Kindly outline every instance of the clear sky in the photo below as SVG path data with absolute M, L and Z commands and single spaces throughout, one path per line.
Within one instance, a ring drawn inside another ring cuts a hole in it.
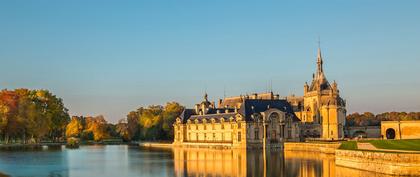
M 61 1 L 52 0 L 32 1 L 22 1 L 2 0 L 0 6 L 0 88 L 12 89 L 16 88 L 47 89 L 62 98 L 72 115 L 105 115 L 112 123 L 124 117 L 128 112 L 142 106 L 153 104 L 164 104 L 168 101 L 176 101 L 188 107 L 200 101 L 205 90 L 211 100 L 222 98 L 225 89 L 227 96 L 266 91 L 271 79 L 274 91 L 283 96 L 291 94 L 302 95 L 304 81 L 310 81 L 316 68 L 317 39 L 320 35 L 326 75 L 330 81 L 336 80 L 348 105 L 348 112 L 420 111 L 420 1 L 375 1 L 371 0 L 347 1 L 275 1 L 219 0 L 203 1 L 195 0 L 103 1 L 83 0 Z

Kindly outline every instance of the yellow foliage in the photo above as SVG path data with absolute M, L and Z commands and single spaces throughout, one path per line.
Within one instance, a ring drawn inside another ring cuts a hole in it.
M 75 118 L 72 118 L 71 122 L 67 125 L 66 130 L 66 136 L 69 137 L 78 137 L 82 131 L 83 129 L 83 127 L 79 119 Z
M 94 136 L 94 140 L 97 141 L 103 140 L 105 138 L 109 138 L 110 136 L 106 130 L 106 125 L 107 123 L 103 117 L 104 116 L 99 116 L 92 118 L 93 117 L 86 118 L 86 122 L 87 126 L 85 131 L 90 132 L 92 132 Z

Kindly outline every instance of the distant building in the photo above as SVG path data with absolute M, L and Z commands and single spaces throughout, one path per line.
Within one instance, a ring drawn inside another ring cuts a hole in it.
M 270 93 L 274 97 L 270 98 L 259 99 L 258 97 L 267 94 L 256 94 L 252 96 L 244 96 L 228 98 L 221 100 L 221 104 L 216 108 L 214 104 L 208 101 L 207 94 L 204 97 L 203 101 L 195 106 L 195 109 L 185 109 L 182 114 L 178 117 L 174 126 L 175 136 L 174 145 L 199 146 L 217 146 L 240 147 L 262 146 L 264 131 L 263 122 L 266 122 L 266 132 L 267 144 L 274 146 L 284 141 L 299 141 L 299 126 L 300 120 L 296 117 L 290 104 L 285 100 L 279 99 Z
M 327 81 L 323 68 L 323 61 L 320 48 L 318 49 L 317 62 L 317 70 L 313 77 L 312 81 L 309 86 L 306 82 L 304 85 L 304 97 L 299 97 L 293 96 L 287 97 L 288 102 L 294 107 L 295 113 L 304 124 L 304 128 L 303 136 L 308 137 L 315 137 L 323 139 L 337 139 L 344 138 L 344 133 L 343 128 L 345 124 L 346 112 L 346 102 L 340 97 L 338 85 L 335 81 L 331 84 Z
M 278 95 L 271 92 L 231 97 L 219 100 L 216 108 L 215 102 L 210 102 L 206 93 L 202 102 L 195 105 L 195 109 L 185 109 L 177 119 L 174 125 L 174 145 L 185 146 L 215 146 L 246 147 L 261 146 L 263 143 L 264 131 L 264 123 L 266 134 L 266 144 L 270 146 L 280 146 L 281 143 L 287 141 L 300 141 L 307 137 L 331 140 L 336 140 L 344 137 L 344 133 L 343 128 L 345 123 L 346 109 L 345 101 L 340 97 L 337 83 L 330 84 L 327 80 L 323 71 L 323 62 L 320 49 L 318 50 L 317 65 L 317 70 L 310 85 L 304 84 L 304 97 L 299 97 L 293 96 L 282 99 Z
M 382 138 L 387 139 L 420 139 L 420 121 L 416 120 L 412 120 L 414 121 L 381 121 L 381 134 Z

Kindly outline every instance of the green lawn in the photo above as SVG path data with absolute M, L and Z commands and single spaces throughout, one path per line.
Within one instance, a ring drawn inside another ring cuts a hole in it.
M 339 149 L 352 150 L 356 150 L 358 149 L 357 144 L 357 142 L 353 141 L 344 141 L 346 142 L 342 142 L 339 148 Z
M 371 143 L 374 146 L 379 149 L 388 149 L 401 150 L 420 151 L 420 139 L 415 139 L 417 140 L 372 140 L 367 142 Z

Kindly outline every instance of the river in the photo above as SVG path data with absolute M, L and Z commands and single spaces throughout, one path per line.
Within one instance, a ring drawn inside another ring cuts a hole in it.
M 264 159 L 261 151 L 257 150 L 227 150 L 205 149 L 184 149 L 180 148 L 168 149 L 143 149 L 135 146 L 119 145 L 112 145 L 102 146 L 98 145 L 96 146 L 82 146 L 78 149 L 66 149 L 65 147 L 45 148 L 34 150 L 4 150 L 0 151 L 0 175 L 41 177 L 46 176 L 59 176 L 114 177 L 128 177 L 135 176 L 150 177 L 155 176 L 159 177 L 186 176 L 253 176 L 258 177 L 266 175 L 267 176 L 314 177 L 328 177 L 341 176 L 345 177 L 372 176 L 385 176 L 377 174 L 335 166 L 334 156 L 324 154 L 304 152 L 297 152 L 274 150 L 267 151 L 266 156 L 266 165 L 264 165 Z

